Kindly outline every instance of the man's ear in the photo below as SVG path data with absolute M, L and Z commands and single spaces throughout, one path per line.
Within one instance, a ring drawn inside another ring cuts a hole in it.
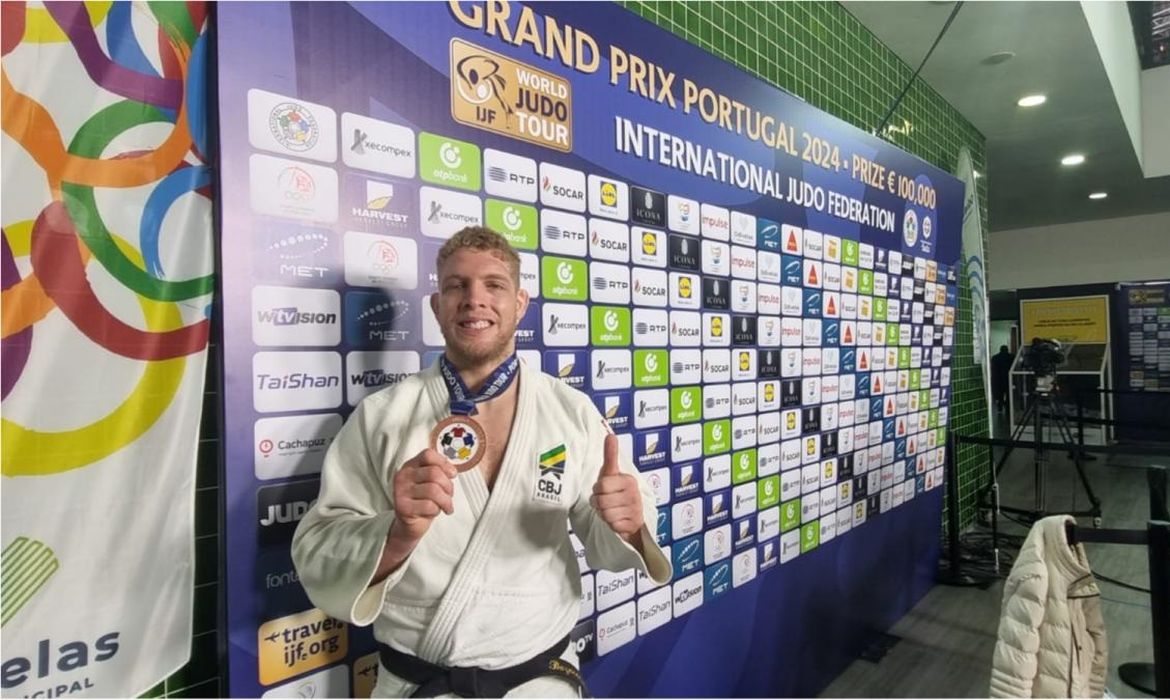
M 436 292 L 431 294 L 429 298 L 429 303 L 432 311 L 436 318 L 438 317 L 438 299 L 440 292 Z
M 517 319 L 518 321 L 524 317 L 529 304 L 530 298 L 528 292 L 522 288 L 518 290 L 517 297 Z

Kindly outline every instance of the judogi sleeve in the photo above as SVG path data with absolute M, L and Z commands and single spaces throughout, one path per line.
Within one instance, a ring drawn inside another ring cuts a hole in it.
M 624 453 L 619 456 L 619 466 L 622 473 L 632 474 L 637 478 L 641 497 L 644 523 L 640 533 L 643 554 L 639 555 L 636 549 L 615 533 L 590 504 L 590 499 L 604 459 L 604 440 L 609 433 L 603 418 L 590 403 L 586 409 L 592 413 L 585 422 L 586 438 L 586 456 L 583 469 L 579 470 L 578 498 L 570 510 L 570 519 L 574 531 L 580 539 L 585 549 L 587 562 L 592 568 L 619 571 L 635 567 L 660 585 L 669 582 L 672 573 L 670 564 L 649 528 L 657 523 L 655 497 L 645 480 Z
M 379 614 L 386 592 L 404 576 L 409 559 L 379 584 L 371 586 L 394 515 L 388 473 L 384 475 L 379 460 L 371 452 L 368 437 L 374 432 L 377 422 L 370 401 L 362 401 L 350 416 L 327 451 L 323 466 L 318 500 L 302 519 L 293 538 L 292 555 L 301 583 L 313 604 L 332 617 L 361 626 L 371 624 Z

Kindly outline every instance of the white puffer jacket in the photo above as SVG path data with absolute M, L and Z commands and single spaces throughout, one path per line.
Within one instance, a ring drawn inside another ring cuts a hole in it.
M 1099 590 L 1093 578 L 1082 546 L 1069 547 L 1064 524 L 1074 520 L 1068 516 L 1052 516 L 1036 522 L 1027 537 L 1005 584 L 997 642 L 994 653 L 990 687 L 990 697 L 1041 698 L 1102 697 L 1107 663 L 1107 641 L 1100 611 Z

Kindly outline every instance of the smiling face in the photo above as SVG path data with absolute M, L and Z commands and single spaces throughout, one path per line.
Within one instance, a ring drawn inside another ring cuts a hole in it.
M 495 253 L 466 246 L 455 251 L 439 264 L 439 292 L 431 296 L 431 305 L 445 339 L 447 356 L 458 368 L 465 369 L 498 365 L 514 351 L 514 336 L 519 320 L 527 309 L 529 295 L 518 286 L 518 272 Z

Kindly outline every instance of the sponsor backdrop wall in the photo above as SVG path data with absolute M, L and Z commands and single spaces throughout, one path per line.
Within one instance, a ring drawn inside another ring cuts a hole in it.
M 941 497 L 941 452 L 951 399 L 963 187 L 945 173 L 765 85 L 613 7 L 511 6 L 503 29 L 472 6 L 272 6 L 222 7 L 220 95 L 224 153 L 225 355 L 228 646 L 231 695 L 284 694 L 311 682 L 330 694 L 369 693 L 375 666 L 368 633 L 322 618 L 297 586 L 287 551 L 291 531 L 314 497 L 321 456 L 347 411 L 365 396 L 432 362 L 442 343 L 424 302 L 434 285 L 431 261 L 442 240 L 466 223 L 484 222 L 507 234 L 522 252 L 524 282 L 536 301 L 518 336 L 524 359 L 593 395 L 659 494 L 659 536 L 674 556 L 676 580 L 656 590 L 627 573 L 583 572 L 582 620 L 576 635 L 594 691 L 600 694 L 812 693 L 863 645 L 867 632 L 886 627 L 927 589 L 934 568 Z
M 194 559 L 195 462 L 213 285 L 213 258 L 206 86 L 208 61 L 205 3 L 164 4 L 94 3 L 3 4 L 3 89 L 2 423 L 3 519 L 2 598 L 3 696 L 124 696 L 140 694 L 186 663 L 191 650 Z

